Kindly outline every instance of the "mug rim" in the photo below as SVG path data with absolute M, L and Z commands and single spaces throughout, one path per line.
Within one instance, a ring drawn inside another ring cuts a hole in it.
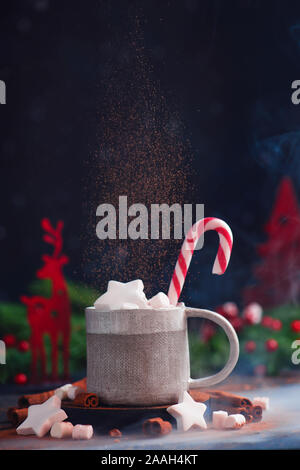
M 169 307 L 155 308 L 151 307 L 147 308 L 125 309 L 110 309 L 112 310 L 97 309 L 94 305 L 87 307 L 85 307 L 85 311 L 88 311 L 100 313 L 104 313 L 125 312 L 148 312 L 152 311 L 159 312 L 165 312 L 174 310 L 178 311 L 187 308 L 187 306 L 183 303 L 177 304 L 179 305 Z
M 144 334 L 155 333 L 165 331 L 177 331 L 186 328 L 186 324 L 185 305 L 167 309 L 141 309 L 101 311 L 97 310 L 93 307 L 88 307 L 85 309 L 86 325 L 86 332 L 89 334 Z

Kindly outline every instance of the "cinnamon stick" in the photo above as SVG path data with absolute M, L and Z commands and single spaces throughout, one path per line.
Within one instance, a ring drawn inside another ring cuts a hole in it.
M 244 408 L 235 407 L 224 411 L 227 411 L 229 415 L 232 414 L 241 414 L 245 417 L 246 423 L 249 423 L 253 421 L 253 415 L 251 414 L 251 410 Z
M 43 403 L 52 396 L 54 395 L 54 389 L 49 391 L 33 394 L 24 395 L 20 397 L 19 396 L 18 404 L 19 408 L 29 407 L 29 406 Z M 80 380 L 73 383 L 74 384 L 71 385 L 80 387 L 84 390 L 86 390 L 86 378 L 84 378 Z
M 250 406 L 248 405 L 244 407 L 240 407 L 232 406 L 227 403 L 221 402 L 221 403 L 217 400 L 211 400 L 211 411 L 218 411 L 220 410 L 225 411 L 229 414 L 240 414 L 244 415 L 247 423 L 253 422 L 257 422 L 261 421 L 262 417 L 262 407 L 258 406 Z
M 18 400 L 18 404 L 19 408 L 27 408 L 32 405 L 41 404 L 45 402 L 47 400 L 52 396 L 54 395 L 54 390 L 43 392 L 41 393 L 25 395 L 21 396 Z
M 109 436 L 114 437 L 122 437 L 122 433 L 119 429 L 115 428 L 111 429 L 109 432 Z
M 248 424 L 250 424 L 253 420 L 253 415 L 243 411 L 240 411 L 240 415 L 241 414 L 245 417 L 247 425 Z
M 223 404 L 228 404 L 228 406 L 239 407 L 252 406 L 252 403 L 248 398 L 232 394 L 228 392 L 221 391 L 215 390 L 207 390 L 206 392 L 210 395 L 211 401 L 211 403 L 216 402 L 218 402 L 218 404 L 225 403 Z
M 172 431 L 172 424 L 168 421 L 163 421 L 162 418 L 158 417 L 156 418 L 152 418 L 145 421 L 144 422 L 142 427 L 143 431 L 146 436 L 160 436 L 168 434 Z
M 75 387 L 79 387 L 86 391 L 86 377 L 82 379 L 71 384 Z
M 257 405 L 258 406 L 253 406 L 252 411 L 253 417 L 253 421 L 257 422 L 261 421 L 262 417 L 262 407 Z
M 253 408 L 252 403 L 248 398 L 237 395 L 227 392 L 216 390 L 208 390 L 204 391 L 196 390 L 191 390 L 190 393 L 192 397 L 195 401 L 204 403 L 210 401 L 209 405 L 212 411 L 216 411 L 221 410 L 226 411 L 230 414 L 235 414 L 239 413 L 244 415 L 247 423 L 254 421 L 258 421 L 262 419 L 262 414 L 259 409 L 255 410 Z
M 17 426 L 23 422 L 27 417 L 28 413 L 28 408 L 22 408 L 10 407 L 7 412 L 7 416 L 9 420 L 13 425 L 13 426 Z
M 94 408 L 98 407 L 99 403 L 99 399 L 97 395 L 92 393 L 81 393 L 76 396 L 76 398 L 72 401 L 72 405 L 75 406 L 87 408 Z
M 204 403 L 209 401 L 210 397 L 211 396 L 207 393 L 196 389 L 192 390 L 189 391 L 189 392 L 191 396 L 195 401 Z

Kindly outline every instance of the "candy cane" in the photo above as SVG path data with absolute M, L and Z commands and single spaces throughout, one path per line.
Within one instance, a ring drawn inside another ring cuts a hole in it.
M 232 233 L 230 228 L 223 220 L 211 217 L 207 217 L 196 222 L 190 229 L 185 239 L 180 252 L 175 268 L 169 288 L 168 295 L 169 300 L 172 305 L 177 305 L 178 300 L 182 290 L 190 263 L 196 246 L 199 239 L 205 231 L 213 230 L 217 231 L 219 235 L 219 246 L 216 258 L 214 263 L 212 273 L 220 275 L 224 273 L 229 263 L 233 241 Z

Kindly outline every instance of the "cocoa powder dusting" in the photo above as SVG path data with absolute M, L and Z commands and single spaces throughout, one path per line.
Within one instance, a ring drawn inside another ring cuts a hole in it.
M 109 431 L 109 436 L 112 437 L 120 437 L 122 436 L 122 432 L 118 429 L 116 428 L 114 428 Z
M 118 240 L 118 229 L 116 240 L 99 240 L 96 235 L 96 224 L 101 219 L 96 217 L 96 209 L 99 204 L 106 203 L 112 204 L 118 212 L 119 196 L 128 196 L 128 207 L 135 203 L 142 203 L 147 207 L 149 215 L 148 233 L 150 238 L 150 204 L 192 203 L 193 198 L 190 177 L 191 171 L 188 163 L 190 159 L 190 146 L 184 135 L 184 128 L 176 110 L 171 109 L 156 79 L 144 45 L 141 20 L 138 16 L 134 15 L 128 19 L 131 23 L 130 33 L 113 40 L 113 50 L 119 52 L 108 60 L 107 72 L 100 83 L 101 97 L 99 105 L 99 118 L 98 147 L 92 157 L 87 161 L 88 175 L 86 183 L 86 210 L 89 221 L 82 238 L 84 253 L 83 265 L 86 281 L 93 285 L 98 289 L 105 289 L 108 280 L 115 279 L 124 282 L 138 278 L 144 279 L 147 297 L 161 290 L 166 292 L 183 240 L 174 240 L 171 222 L 171 240 L 129 240 Z M 128 217 L 129 224 L 134 217 Z

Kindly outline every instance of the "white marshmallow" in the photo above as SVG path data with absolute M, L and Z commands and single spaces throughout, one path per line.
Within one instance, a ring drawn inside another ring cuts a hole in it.
M 131 281 L 124 283 L 118 281 L 110 280 L 108 283 L 108 290 L 113 289 L 111 290 L 117 291 L 120 289 L 122 290 L 126 285 L 126 289 L 130 289 L 139 292 L 143 293 L 144 287 L 143 281 L 139 279 Z
M 77 424 L 79 425 L 75 425 L 73 429 L 72 436 L 73 439 L 91 439 L 93 435 L 93 427 L 90 425 L 81 425 Z
M 225 411 L 221 411 L 214 411 L 213 414 L 213 421 L 212 419 L 213 428 L 218 429 L 223 429 L 225 426 L 225 422 L 228 416 L 228 413 Z
M 49 431 L 54 423 L 64 421 L 67 417 L 66 413 L 61 409 L 61 401 L 59 397 L 54 395 L 43 403 L 38 405 L 33 405 L 29 406 L 28 411 L 28 415 L 24 422 L 16 429 L 17 434 L 24 435 L 36 434 L 38 437 L 42 437 Z
M 153 308 L 169 308 L 170 306 L 170 302 L 168 296 L 162 292 L 160 292 L 157 294 L 148 301 L 148 304 Z
M 246 422 L 245 418 L 243 415 L 239 414 L 232 414 L 227 417 L 225 421 L 224 426 L 227 429 L 237 429 L 243 426 Z
M 139 309 L 137 308 L 145 309 L 149 308 L 147 299 L 143 291 L 144 287 L 142 280 L 135 280 L 130 282 L 126 283 L 115 281 L 109 281 L 106 294 L 105 293 L 96 300 L 94 304 L 96 310 L 104 311 L 127 309 Z
M 139 308 L 137 304 L 127 303 L 129 302 L 125 302 L 121 304 L 120 305 L 120 310 L 130 310 L 137 309 Z
M 66 384 L 58 388 L 54 391 L 55 395 L 59 397 L 62 401 L 63 400 L 68 398 L 68 390 L 72 388 L 72 384 Z
M 71 422 L 56 422 L 52 427 L 50 433 L 51 437 L 56 438 L 61 438 L 72 437 L 73 425 Z
M 254 397 L 252 401 L 253 406 L 261 406 L 263 410 L 268 410 L 269 408 L 269 397 Z

